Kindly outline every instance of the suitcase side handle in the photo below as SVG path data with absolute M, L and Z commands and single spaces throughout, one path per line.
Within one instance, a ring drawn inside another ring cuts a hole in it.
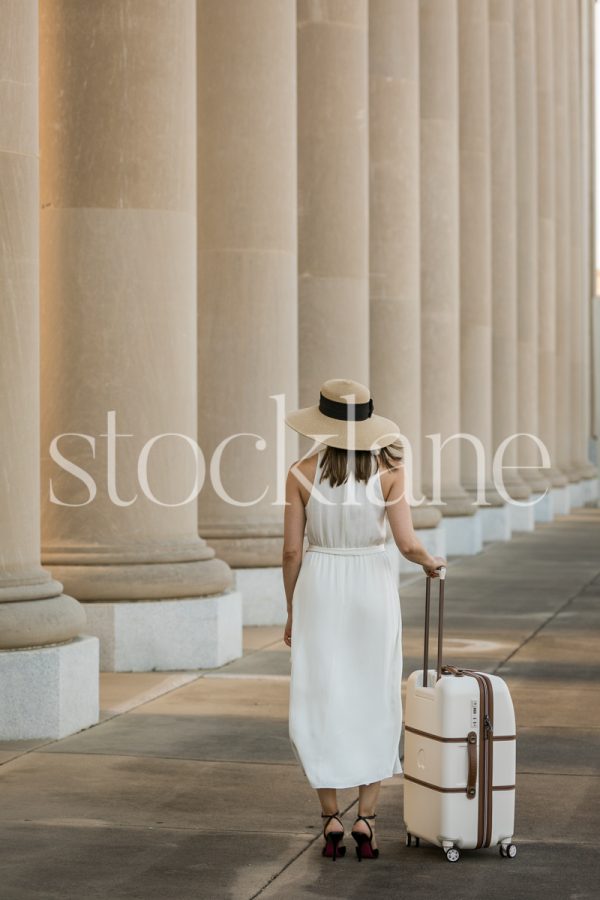
M 444 605 L 444 589 L 446 573 L 446 567 L 442 566 L 439 570 L 439 593 L 438 616 L 438 634 L 437 657 L 437 681 L 441 677 L 443 646 L 443 627 Z M 431 596 L 431 584 L 432 576 L 426 575 L 426 582 L 425 623 L 424 638 L 423 673 L 423 686 L 428 688 L 428 663 L 429 643 Z
M 468 769 L 467 788 L 466 792 L 469 799 L 473 799 L 476 794 L 477 770 L 477 735 L 475 731 L 470 731 L 467 738 L 468 756 Z

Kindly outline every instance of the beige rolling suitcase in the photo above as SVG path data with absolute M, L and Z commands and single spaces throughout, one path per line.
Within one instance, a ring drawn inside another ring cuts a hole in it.
M 431 600 L 431 578 L 427 577 L 426 592 L 424 669 L 413 672 L 408 679 L 405 710 L 404 779 L 404 819 L 407 832 L 407 846 L 419 845 L 421 839 L 441 847 L 450 862 L 458 861 L 461 850 L 498 846 L 502 857 L 511 858 L 516 855 L 516 846 L 512 843 L 515 806 L 516 741 L 514 708 L 507 685 L 499 676 L 442 664 L 445 569 L 441 569 L 439 602 L 437 670 L 428 670 L 429 625 Z

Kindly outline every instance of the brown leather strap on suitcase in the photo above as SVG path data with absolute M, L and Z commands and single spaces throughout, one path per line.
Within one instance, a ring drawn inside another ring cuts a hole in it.
M 440 567 L 439 584 L 438 627 L 437 658 L 437 680 L 441 678 L 443 647 L 443 628 L 444 606 L 444 587 L 446 572 L 446 567 Z M 429 642 L 431 595 L 431 586 L 432 576 L 426 576 L 425 628 L 424 633 L 423 676 L 423 686 L 428 688 L 428 664 Z
M 456 666 L 450 665 L 445 665 L 441 667 L 444 674 L 452 674 L 458 677 L 463 677 L 465 674 L 465 670 Z
M 468 757 L 467 797 L 472 800 L 476 794 L 477 770 L 477 735 L 475 731 L 470 731 L 467 738 Z

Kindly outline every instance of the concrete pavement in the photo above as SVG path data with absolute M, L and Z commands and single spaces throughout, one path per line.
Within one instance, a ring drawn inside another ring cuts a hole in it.
M 451 560 L 447 581 L 445 661 L 496 672 L 507 680 L 515 702 L 517 721 L 517 858 L 503 861 L 495 849 L 463 853 L 458 864 L 450 865 L 436 847 L 405 848 L 402 814 L 402 775 L 383 781 L 376 825 L 381 858 L 358 864 L 349 838 L 347 855 L 334 863 L 321 857 L 321 821 L 317 799 L 293 757 L 288 738 L 289 649 L 282 643 L 282 628 L 245 628 L 244 656 L 216 671 L 102 675 L 102 723 L 61 741 L 0 743 L 0 898 L 8 900 L 245 900 L 409 897 L 413 900 L 504 898 L 578 900 L 597 896 L 600 868 L 596 836 L 600 829 L 600 509 L 584 508 L 504 543 L 488 545 L 480 555 Z M 405 676 L 420 665 L 424 579 L 420 577 L 401 587 Z M 348 832 L 356 810 L 356 789 L 337 793 Z

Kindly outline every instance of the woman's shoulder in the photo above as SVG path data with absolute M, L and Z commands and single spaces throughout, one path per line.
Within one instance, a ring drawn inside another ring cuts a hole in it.
M 291 463 L 289 469 L 289 473 L 296 476 L 298 471 L 304 475 L 310 475 L 310 473 L 315 474 L 319 455 L 317 451 L 315 453 L 307 457 L 299 459 Z
M 391 468 L 386 465 L 378 456 L 377 462 L 381 486 L 384 499 L 388 497 L 393 485 L 400 479 L 404 477 L 404 466 L 401 461 L 395 460 Z
M 306 506 L 310 493 L 305 482 L 313 483 L 316 475 L 319 454 L 318 451 L 307 457 L 295 461 L 290 465 L 288 475 L 297 486 Z

